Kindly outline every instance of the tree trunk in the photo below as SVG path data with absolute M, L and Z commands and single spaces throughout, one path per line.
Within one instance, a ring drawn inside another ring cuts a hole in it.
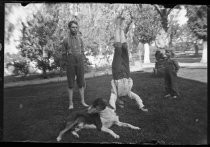
M 46 68 L 43 68 L 43 78 L 46 79 L 47 79 L 47 77 Z
M 63 66 L 61 61 L 59 61 L 60 66 L 59 69 L 59 73 L 60 77 L 63 77 Z
M 144 63 L 150 63 L 150 54 L 149 45 L 150 44 L 146 43 L 144 45 Z
M 159 33 L 158 33 L 156 37 L 155 44 L 158 48 L 164 49 L 169 47 L 170 37 L 170 36 L 167 32 L 166 33 L 164 29 L 161 29 Z
M 142 70 L 142 62 L 141 55 L 142 53 L 140 49 L 138 50 L 139 54 L 139 65 Z
M 138 62 L 140 63 L 138 65 L 140 70 L 142 70 L 142 57 L 141 59 L 142 54 L 141 47 L 141 43 L 139 43 L 137 47 L 138 48 L 139 60 Z
M 168 45 L 171 50 L 172 46 L 173 34 L 172 33 L 168 36 L 170 37 L 169 40 L 169 44 Z
M 203 63 L 207 63 L 207 41 L 203 41 L 203 49 L 202 58 L 200 62 Z
M 141 44 L 140 41 L 137 47 L 137 52 L 139 55 L 139 59 L 135 60 L 134 61 L 135 70 L 138 71 L 143 71 L 142 65 L 141 54 L 142 53 L 141 50 Z
M 194 56 L 197 57 L 199 56 L 198 51 L 199 48 L 198 47 L 197 41 L 196 43 L 194 43 L 195 52 Z
M 44 63 L 43 67 L 42 68 L 42 74 L 44 79 L 48 78 L 47 77 L 46 67 L 47 59 L 43 59 Z
M 99 52 L 100 57 L 102 54 L 102 46 L 100 42 L 99 44 L 99 48 L 98 46 Z
M 133 66 L 134 62 L 133 56 L 131 52 L 129 52 L 129 61 Z

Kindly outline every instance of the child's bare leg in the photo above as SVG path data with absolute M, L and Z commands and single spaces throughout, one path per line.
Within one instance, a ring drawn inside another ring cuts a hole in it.
M 117 91 L 116 86 L 114 82 L 114 80 L 112 80 L 111 83 L 112 89 L 111 90 L 111 94 L 110 98 L 109 103 L 114 109 L 115 110 L 116 110 L 116 106 L 117 96 Z
M 139 107 L 139 109 L 141 109 L 143 111 L 147 112 L 148 110 L 149 109 L 145 109 L 144 106 L 143 102 L 140 97 L 136 94 L 134 92 L 130 91 L 129 96 L 130 98 L 135 100 Z
M 111 94 L 110 98 L 109 103 L 114 109 L 115 111 L 116 109 L 116 105 L 117 97 L 116 93 L 111 92 Z
M 127 41 L 126 40 L 124 30 L 124 18 L 120 16 L 118 16 L 115 21 L 116 26 L 115 35 L 115 42 L 119 42 L 123 43 Z
M 120 23 L 121 25 L 120 20 L 121 22 L 120 18 L 116 18 L 115 23 L 115 42 L 121 42 L 120 39 Z
M 123 28 L 121 28 L 120 33 L 120 37 L 121 43 L 126 43 L 127 42 Z

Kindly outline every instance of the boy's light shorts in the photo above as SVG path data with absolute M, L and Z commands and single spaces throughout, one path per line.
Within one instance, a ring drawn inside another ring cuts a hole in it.
M 133 84 L 133 80 L 131 78 L 127 79 L 128 78 L 122 78 L 124 79 L 114 80 L 114 82 L 116 87 L 117 93 L 117 94 L 119 97 L 124 96 L 129 96 L 130 94 L 130 92 L 132 88 Z

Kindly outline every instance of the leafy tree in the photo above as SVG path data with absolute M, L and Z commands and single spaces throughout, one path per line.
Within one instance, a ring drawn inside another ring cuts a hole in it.
M 144 60 L 145 63 L 150 63 L 149 54 L 149 44 L 153 42 L 155 39 L 158 32 L 160 28 L 160 18 L 158 14 L 153 8 L 151 5 L 143 4 L 138 7 L 138 13 L 135 14 L 135 28 L 134 37 L 137 38 L 138 42 L 140 42 L 145 45 L 144 46 L 145 51 Z
M 157 32 L 159 31 L 160 26 L 159 22 L 160 18 L 156 11 L 155 12 L 151 5 L 143 5 L 141 9 L 139 9 L 139 12 L 136 17 L 136 21 L 135 25 L 136 25 L 135 35 L 138 36 L 138 40 L 143 43 L 150 43 L 155 40 Z
M 24 61 L 16 61 L 12 64 L 14 67 L 14 71 L 12 72 L 16 75 L 21 75 L 25 76 L 29 74 L 29 65 L 27 61 L 26 60 Z
M 114 5 L 112 4 L 79 4 L 75 3 L 73 4 L 68 4 L 51 4 L 53 5 L 47 4 L 46 9 L 51 15 L 55 13 L 54 19 L 58 19 L 57 26 L 53 34 L 54 38 L 55 39 L 51 39 L 51 43 L 53 47 L 52 50 L 53 54 L 52 55 L 57 65 L 63 62 L 60 54 L 61 44 L 64 38 L 68 34 L 68 30 L 67 25 L 70 20 L 77 20 L 79 24 L 80 30 L 82 34 L 82 38 L 84 42 L 85 50 L 86 55 L 90 55 L 97 56 L 100 54 L 104 56 L 104 58 L 108 60 L 113 53 L 113 49 L 112 45 L 114 36 L 114 27 L 113 20 L 116 16 L 117 11 L 121 10 L 119 3 Z M 88 65 L 88 59 L 85 60 L 86 64 L 84 65 Z
M 21 29 L 22 36 L 20 40 L 20 44 L 18 45 L 18 49 L 20 50 L 23 57 L 28 57 L 31 61 L 35 61 L 37 64 L 37 68 L 42 69 L 44 78 L 47 78 L 46 73 L 47 70 L 52 70 L 52 68 L 49 63 L 49 60 L 52 56 L 52 41 L 54 36 L 52 35 L 54 32 L 56 28 L 57 22 L 57 20 L 53 20 L 51 16 L 45 15 L 42 11 L 38 11 L 37 13 L 33 15 L 32 19 L 29 19 L 26 24 L 22 22 L 22 31 Z
M 189 19 L 187 24 L 191 30 L 195 35 L 198 39 L 202 39 L 203 41 L 203 52 L 201 62 L 206 63 L 207 63 L 207 6 L 205 5 L 187 5 L 186 7 L 187 11 L 187 15 Z
M 160 21 L 162 25 L 162 30 L 160 30 L 159 35 L 157 37 L 156 44 L 161 48 L 169 48 L 167 47 L 171 48 L 172 43 L 172 39 L 174 31 L 171 31 L 174 29 L 169 29 L 170 27 L 170 23 L 169 16 L 172 10 L 175 9 L 181 9 L 181 6 L 180 5 L 170 4 L 155 5 L 157 4 L 153 5 L 155 9 L 159 14 L 161 19 L 160 20 Z
M 4 62 L 6 66 L 7 69 L 9 66 L 13 66 L 14 67 L 13 74 L 16 75 L 20 75 L 27 76 L 25 75 L 29 74 L 29 64 L 26 58 L 24 58 L 19 54 L 21 53 L 14 54 L 6 53 L 4 56 Z
M 186 6 L 187 10 L 187 15 L 189 19 L 188 21 L 188 25 L 189 27 L 196 36 L 200 39 L 202 39 L 206 41 L 207 39 L 207 6 L 205 5 L 200 5 L 202 6 L 196 5 L 188 5 Z
M 17 61 L 27 60 L 26 59 L 22 57 L 20 53 L 14 54 L 13 52 L 12 54 L 8 52 L 6 54 L 5 52 L 4 59 L 4 63 L 9 63 Z
M 183 31 L 184 31 L 182 26 L 179 24 L 177 19 L 175 18 L 179 15 L 179 11 L 180 13 L 182 9 L 173 9 L 173 11 L 171 11 L 171 12 L 168 16 L 168 27 L 169 41 L 169 45 L 168 43 L 169 48 L 172 48 L 174 44 L 174 39 L 176 39 L 180 37 L 181 37 Z
M 107 46 L 111 46 L 112 45 L 110 41 L 110 40 L 112 37 L 114 32 L 113 29 L 113 24 L 111 24 L 112 20 L 113 17 L 110 16 L 114 13 L 113 12 L 109 4 L 90 4 L 88 5 L 80 5 L 81 12 L 79 16 L 78 15 L 81 29 L 82 33 L 83 31 L 83 36 L 84 42 L 86 49 L 87 52 L 92 52 L 92 55 L 96 56 L 100 54 L 103 51 L 107 49 Z M 84 15 L 87 14 L 89 15 Z
M 187 24 L 185 24 L 183 25 L 178 27 L 176 32 L 173 37 L 173 48 L 177 49 L 175 50 L 180 50 L 182 51 L 194 49 L 195 51 L 194 56 L 197 57 L 200 55 L 198 53 L 199 47 L 198 43 L 199 41 L 195 35 L 190 29 Z

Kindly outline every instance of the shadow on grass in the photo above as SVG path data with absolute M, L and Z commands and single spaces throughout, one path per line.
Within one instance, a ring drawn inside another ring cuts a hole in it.
M 167 144 L 200 144 L 206 141 L 207 133 L 207 83 L 200 82 L 182 78 L 178 78 L 178 83 L 179 89 L 182 95 L 179 99 L 163 99 L 164 87 L 164 82 L 162 78 L 154 78 L 151 73 L 137 72 L 131 74 L 134 84 L 133 90 L 141 97 L 145 105 L 149 110 L 148 114 L 137 109 L 137 106 L 133 100 L 126 99 L 125 109 L 117 108 L 117 112 L 121 121 L 126 122 L 141 127 L 141 131 L 131 130 L 128 128 L 122 128 L 115 126 L 111 129 L 121 137 L 118 140 L 114 139 L 109 135 L 95 130 L 84 130 L 80 132 L 79 131 L 80 137 L 79 139 L 74 138 L 70 133 L 66 133 L 63 138 L 63 142 L 92 142 L 96 143 L 103 142 L 113 143 L 111 142 L 132 143 L 136 144 L 144 140 L 150 140 L 155 139 L 162 140 Z M 52 83 L 19 87 L 8 88 L 4 89 L 4 141 L 23 141 L 56 142 L 56 138 L 60 130 L 64 128 L 65 122 L 65 118 L 73 112 L 68 110 L 68 97 L 66 89 L 68 83 L 64 82 Z M 86 102 L 90 105 L 97 97 L 109 98 L 111 85 L 110 87 L 111 76 L 102 76 L 89 79 L 87 79 L 87 86 L 85 94 Z M 75 110 L 83 109 L 80 99 L 77 87 L 74 94 L 74 102 Z

